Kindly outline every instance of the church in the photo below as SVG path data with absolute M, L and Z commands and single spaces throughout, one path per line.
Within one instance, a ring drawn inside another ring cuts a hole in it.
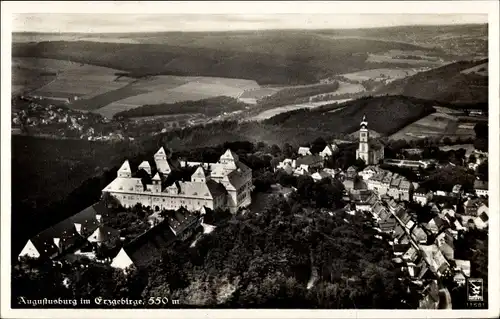
M 368 123 L 364 115 L 362 121 L 360 124 L 360 129 L 359 146 L 356 152 L 356 158 L 364 160 L 366 165 L 371 165 L 378 164 L 380 160 L 384 160 L 384 146 L 377 141 L 373 140 L 370 140 L 368 128 Z

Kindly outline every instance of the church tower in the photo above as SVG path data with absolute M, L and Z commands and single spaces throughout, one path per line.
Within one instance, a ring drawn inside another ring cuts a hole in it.
M 360 130 L 359 147 L 357 151 L 357 158 L 363 159 L 368 166 L 370 163 L 370 151 L 369 140 L 368 123 L 365 116 L 364 115 L 362 121 L 360 124 Z

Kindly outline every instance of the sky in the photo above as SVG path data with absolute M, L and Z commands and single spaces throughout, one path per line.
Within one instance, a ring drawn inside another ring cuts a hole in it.
M 63 13 L 43 13 L 29 14 L 13 14 L 12 32 L 61 32 L 90 33 L 142 32 L 177 31 L 220 31 L 243 30 L 286 29 L 340 29 L 386 27 L 405 25 L 435 25 L 481 23 L 488 23 L 488 16 L 484 14 L 343 14 L 187 14 L 111 14 L 107 13 L 89 14 Z

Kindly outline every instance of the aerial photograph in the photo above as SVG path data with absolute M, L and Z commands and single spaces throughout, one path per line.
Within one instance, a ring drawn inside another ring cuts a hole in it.
M 13 16 L 11 63 L 11 226 L 10 264 L 10 306 L 14 309 L 138 309 L 488 309 L 489 190 L 488 185 L 488 14 L 230 14 L 22 13 Z

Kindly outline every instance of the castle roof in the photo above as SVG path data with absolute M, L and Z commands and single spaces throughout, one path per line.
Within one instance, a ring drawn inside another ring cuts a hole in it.
M 125 160 L 121 167 L 120 166 L 119 171 L 124 172 L 131 172 L 131 170 L 130 165 L 128 160 Z
M 231 150 L 229 149 L 227 149 L 225 153 L 220 157 L 220 160 L 232 160 L 236 162 L 240 160 L 239 159 L 238 155 Z
M 155 156 L 166 156 L 166 153 L 164 147 L 162 146 L 155 154 Z

